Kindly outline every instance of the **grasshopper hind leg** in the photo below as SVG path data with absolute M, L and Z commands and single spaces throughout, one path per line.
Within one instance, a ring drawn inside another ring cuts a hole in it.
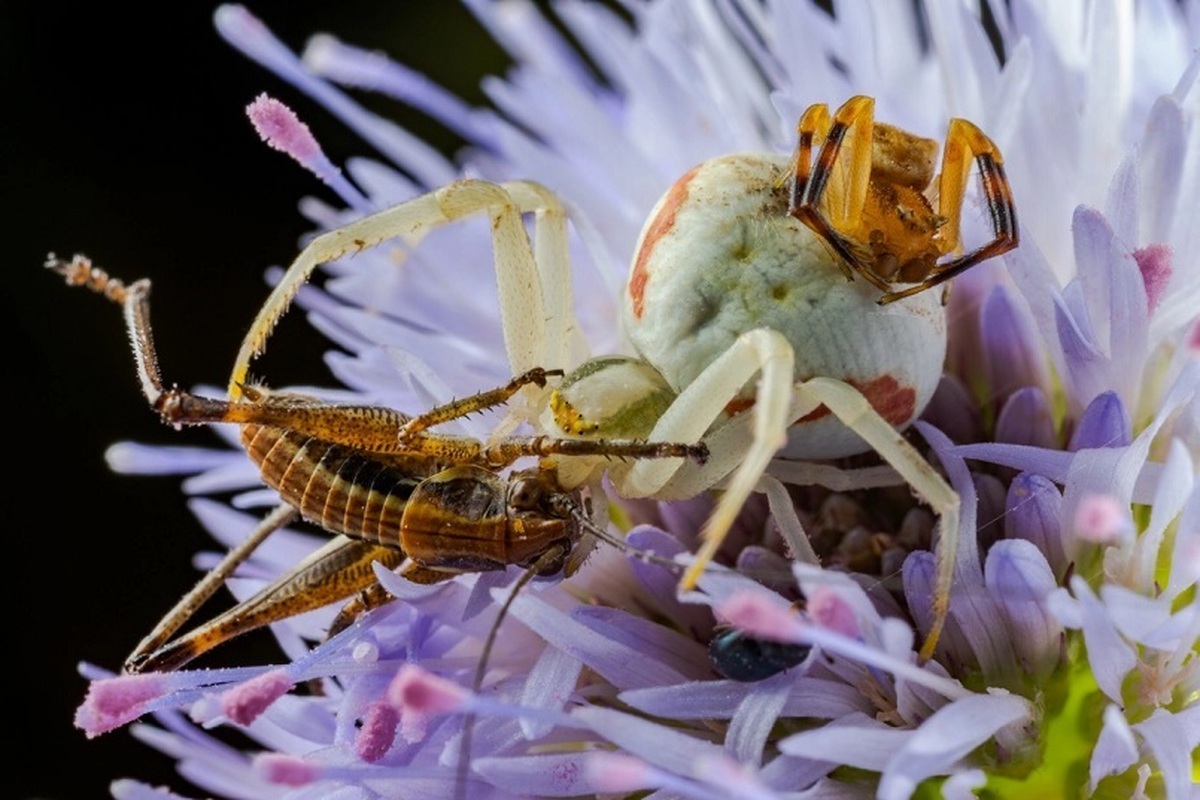
M 126 664 L 126 670 L 132 673 L 175 670 L 220 644 L 244 633 L 346 599 L 377 585 L 372 563 L 378 561 L 390 569 L 398 566 L 406 558 L 400 550 L 338 536 L 327 543 L 294 568 L 266 586 L 256 594 L 194 630 L 149 652 L 138 649 Z

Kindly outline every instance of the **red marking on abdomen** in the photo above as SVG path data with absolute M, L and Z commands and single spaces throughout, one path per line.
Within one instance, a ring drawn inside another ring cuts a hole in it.
M 727 403 L 724 409 L 725 413 L 730 416 L 735 416 L 752 407 L 755 403 L 755 397 L 736 397 Z
M 683 205 L 688 195 L 688 185 L 700 167 L 694 167 L 671 186 L 656 215 L 646 229 L 627 283 L 635 319 L 642 316 L 644 305 L 644 290 L 649 278 L 647 263 L 659 241 L 673 228 L 679 208 Z
M 905 424 L 911 420 L 915 412 L 916 391 L 911 387 L 903 386 L 889 373 L 866 382 L 846 380 L 846 382 L 862 393 L 872 407 L 888 422 L 894 426 Z M 823 404 L 793 423 L 797 424 L 817 420 L 832 412 Z

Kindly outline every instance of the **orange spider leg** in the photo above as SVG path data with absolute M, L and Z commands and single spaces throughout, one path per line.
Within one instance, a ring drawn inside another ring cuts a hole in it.
M 843 103 L 831 119 L 824 104 L 812 105 L 802 116 L 798 126 L 798 143 L 795 173 L 789 205 L 789 214 L 803 222 L 824 239 L 839 257 L 839 264 L 850 280 L 857 273 L 881 291 L 888 292 L 890 285 L 870 268 L 851 240 L 841 234 L 838 230 L 853 230 L 858 227 L 866 200 L 872 165 L 872 141 L 874 125 L 874 99 L 866 96 L 855 96 Z M 814 137 L 822 133 L 828 129 L 810 174 L 810 155 Z M 847 157 L 838 161 L 848 132 L 850 136 L 846 149 Z M 827 219 L 822 210 L 823 201 L 831 218 Z
M 811 175 L 814 143 L 823 143 L 828 137 L 832 122 L 827 105 L 823 103 L 818 103 L 809 106 L 801 117 L 797 124 L 797 146 L 792 162 L 792 178 L 789 210 L 792 214 L 806 193 Z
M 995 237 L 990 242 L 941 264 L 924 280 L 901 291 L 887 293 L 879 300 L 879 304 L 887 304 L 944 283 L 974 265 L 1015 248 L 1018 244 L 1018 229 L 1011 188 L 1003 170 L 1001 154 L 995 144 L 974 124 L 961 118 L 953 118 L 950 123 L 946 138 L 939 184 L 939 214 L 946 219 L 938 237 L 944 242 L 944 252 L 952 252 L 961 248 L 960 219 L 972 157 L 978 167 Z

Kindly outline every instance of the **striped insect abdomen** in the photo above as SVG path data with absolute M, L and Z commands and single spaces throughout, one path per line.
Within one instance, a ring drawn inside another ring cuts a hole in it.
M 297 508 L 305 519 L 331 532 L 392 547 L 401 548 L 400 536 L 405 509 L 414 489 L 424 477 L 410 475 L 386 463 L 366 456 L 360 452 L 297 432 L 275 427 L 248 424 L 242 427 L 242 442 L 250 458 L 260 469 L 264 482 L 278 491 L 284 501 Z
M 404 466 L 300 432 L 271 425 L 242 424 L 242 443 L 266 482 L 309 521 L 333 533 L 399 550 L 428 571 L 448 574 L 502 569 L 511 564 L 529 566 L 552 546 L 568 551 L 577 535 L 571 523 L 538 507 L 514 511 L 509 505 L 509 481 L 479 466 L 461 464 L 438 471 L 432 461 L 419 470 L 415 462 L 401 462 Z

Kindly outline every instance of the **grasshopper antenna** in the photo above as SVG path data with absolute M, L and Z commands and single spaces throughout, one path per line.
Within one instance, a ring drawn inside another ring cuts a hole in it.
M 581 526 L 598 539 L 612 546 L 625 554 L 635 557 L 643 561 L 665 567 L 679 573 L 683 572 L 684 566 L 673 560 L 661 557 L 653 553 L 636 548 L 625 541 L 614 536 L 589 520 L 581 514 L 580 519 Z
M 540 572 L 555 563 L 560 563 L 566 554 L 563 547 L 555 547 L 545 552 L 519 576 L 513 585 L 509 594 L 502 605 L 485 641 L 472 681 L 472 695 L 479 695 L 487 666 L 499 629 L 518 593 Z M 455 800 L 466 800 L 465 793 L 469 770 L 475 712 L 469 712 L 465 719 L 457 770 Z
M 480 692 L 490 656 L 501 625 L 520 591 L 536 576 L 554 564 L 561 563 L 566 554 L 566 547 L 555 547 L 545 552 L 521 574 L 512 587 L 488 633 L 472 681 L 472 694 L 476 696 Z M 647 562 L 660 565 L 679 573 L 683 572 L 683 566 L 674 561 L 634 547 L 593 523 L 579 506 L 571 503 L 571 512 L 581 527 L 594 536 L 622 552 Z M 455 800 L 464 800 L 469 771 L 475 715 L 472 711 L 465 718 L 457 770 Z

